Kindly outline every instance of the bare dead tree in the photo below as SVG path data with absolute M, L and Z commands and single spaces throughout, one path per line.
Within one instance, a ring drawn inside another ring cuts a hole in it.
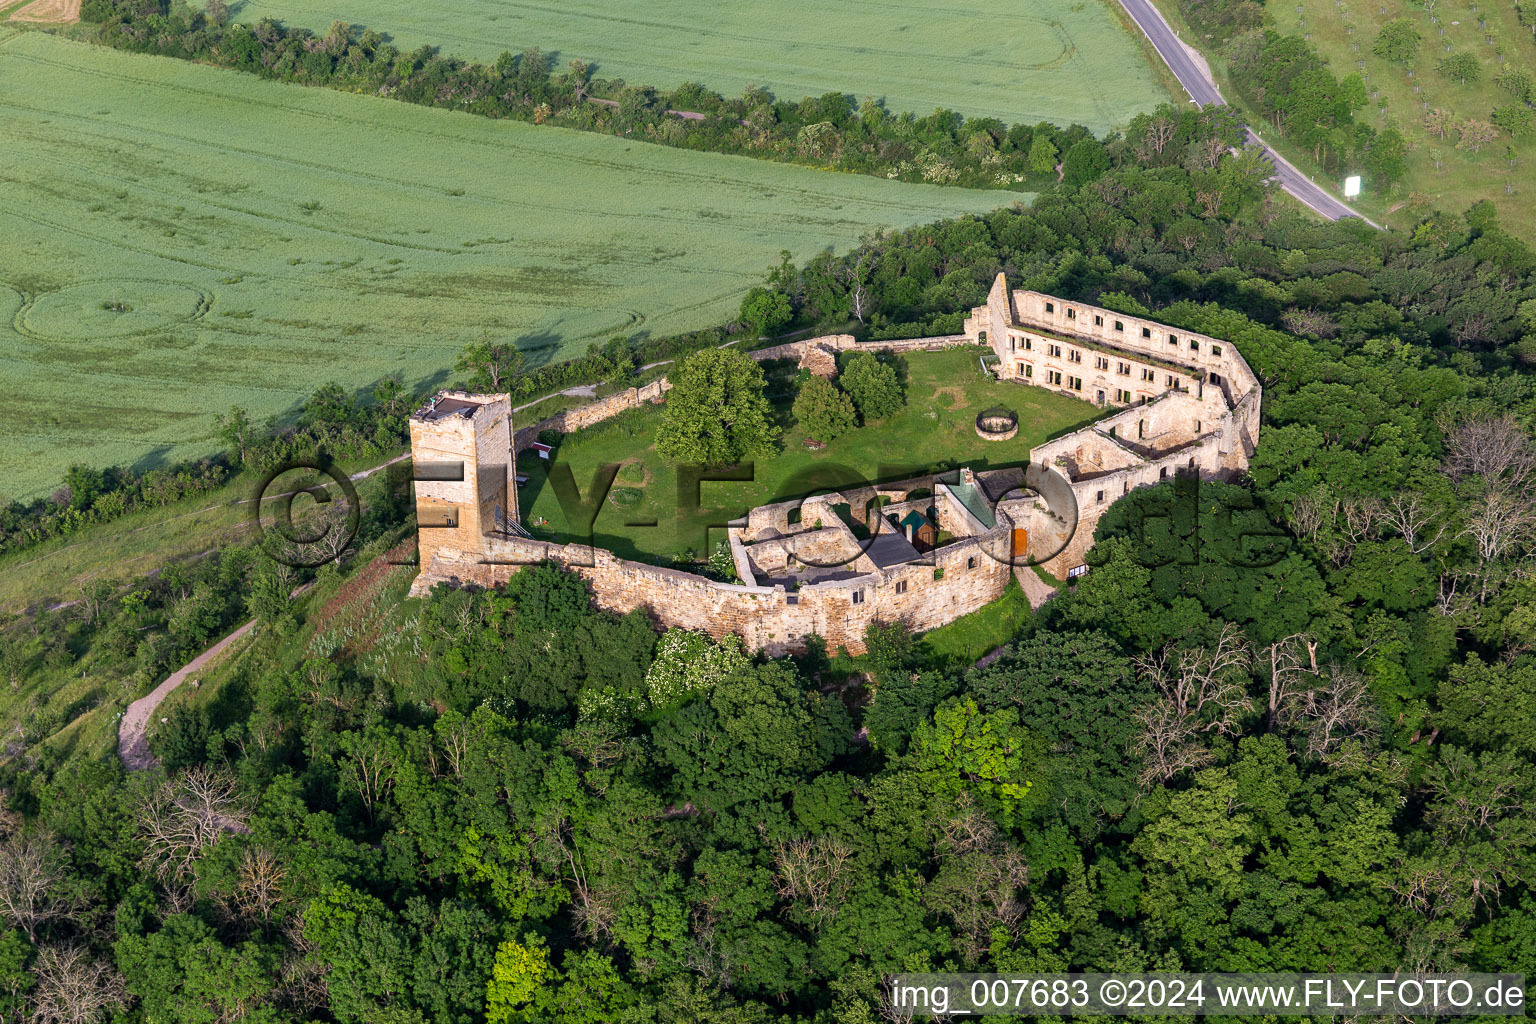
M 1131 752 L 1141 758 L 1144 767 L 1138 775 L 1138 782 L 1144 789 L 1169 780 L 1181 772 L 1205 766 L 1214 758 L 1214 752 L 1200 742 L 1201 735 L 1191 719 L 1179 713 L 1173 702 L 1164 696 L 1135 711 L 1133 716 L 1139 727 L 1138 733 L 1131 745 Z
M 1139 656 L 1135 663 L 1141 675 L 1156 686 L 1181 715 L 1195 719 L 1201 731 L 1235 734 L 1238 719 L 1252 704 L 1244 684 L 1252 661 L 1252 651 L 1245 637 L 1235 624 L 1224 624 L 1214 647 L 1177 648 L 1165 647 L 1161 652 Z
M 1324 518 L 1324 506 L 1315 493 L 1308 492 L 1296 496 L 1291 503 L 1288 518 L 1293 531 L 1299 535 L 1312 539 L 1320 528 Z
M 1367 737 L 1375 733 L 1375 710 L 1365 678 L 1353 670 L 1335 667 L 1322 675 L 1321 685 L 1309 692 L 1299 714 L 1308 722 L 1306 752 L 1315 757 L 1322 758 L 1334 753 L 1345 740 Z
M 108 961 L 96 958 L 81 945 L 70 944 L 42 947 L 31 969 L 37 983 L 33 996 L 30 1020 L 38 1024 L 92 1024 L 103 1019 L 112 1009 L 122 1004 L 126 996 L 124 981 L 115 967 Z
M 1290 333 L 1321 338 L 1332 338 L 1338 334 L 1338 325 L 1327 314 L 1315 309 L 1300 309 L 1292 308 L 1282 314 L 1282 321 Z
M 238 785 L 233 775 L 225 771 L 198 766 L 167 780 L 144 800 L 138 810 L 138 834 L 144 845 L 143 865 L 153 871 L 179 909 L 188 894 L 196 865 L 227 832 L 248 831 L 238 794 Z
M 852 313 L 863 325 L 871 303 L 870 280 L 886 246 L 886 236 L 882 231 L 866 238 L 854 254 L 853 259 L 845 265 L 845 269 Z
M 1477 572 L 1479 590 L 1478 603 L 1485 604 L 1494 585 L 1499 563 L 1531 542 L 1536 536 L 1536 505 L 1525 496 L 1496 488 L 1485 492 L 1474 504 L 1459 535 L 1472 541 L 1476 549 L 1479 565 Z
M 1523 491 L 1536 473 L 1536 446 L 1511 414 L 1494 416 L 1476 416 L 1464 420 L 1448 431 L 1446 439 L 1447 467 L 1453 478 L 1458 481 L 1469 475 L 1479 475 L 1490 487 L 1515 492 Z
M 1381 520 L 1404 540 L 1412 553 L 1419 554 L 1433 547 L 1445 533 L 1446 526 L 1438 521 L 1438 517 L 1417 492 L 1405 491 L 1394 495 L 1383 505 Z
M 1304 702 L 1312 682 L 1316 680 L 1318 672 L 1316 657 L 1318 642 L 1307 634 L 1293 634 L 1267 646 L 1270 676 L 1267 705 L 1267 727 L 1271 732 L 1288 716 L 1294 714 L 1299 704 Z
M 246 848 L 242 853 L 237 872 L 235 903 L 240 913 L 249 919 L 258 919 L 264 924 L 270 923 L 275 912 L 285 901 L 285 886 L 287 879 L 287 869 L 269 849 L 261 848 Z
M 1202 738 L 1208 734 L 1234 735 L 1240 719 L 1253 705 L 1246 686 L 1253 653 L 1241 630 L 1227 623 L 1213 647 L 1177 648 L 1169 646 L 1158 652 L 1145 654 L 1135 659 L 1139 674 L 1159 691 L 1159 697 L 1133 714 L 1141 728 L 1132 750 L 1142 757 L 1144 766 L 1139 778 L 1143 786 L 1167 780 L 1180 772 L 1209 762 L 1211 755 Z
M 83 909 L 84 900 L 67 886 L 69 878 L 67 853 L 59 839 L 49 830 L 39 828 L 12 832 L 0 841 L 0 915 L 26 933 L 30 942 L 36 943 L 38 931 L 50 922 L 68 919 Z
M 889 1024 L 909 1024 L 917 1018 L 920 1008 L 914 1005 L 910 1006 L 899 1003 L 894 996 L 894 984 L 898 976 L 887 976 L 879 987 L 877 1012 L 880 1020 Z
M 852 865 L 853 850 L 844 840 L 831 834 L 774 842 L 774 861 L 779 895 L 801 905 L 816 922 L 835 916 L 854 882 Z
M 1368 539 L 1374 539 L 1379 533 L 1379 525 L 1383 522 L 1385 514 L 1385 505 L 1380 499 L 1373 497 L 1349 497 L 1342 502 L 1344 532 L 1352 547 Z
M 1154 116 L 1149 118 L 1145 132 L 1136 149 L 1143 162 L 1152 162 L 1153 157 L 1161 156 L 1167 147 L 1177 137 L 1178 123 L 1172 118 Z
M 327 560 L 338 566 L 351 548 L 356 531 L 349 529 L 349 520 L 356 512 L 347 502 L 334 499 L 325 505 L 319 516 L 321 534 L 314 544 Z

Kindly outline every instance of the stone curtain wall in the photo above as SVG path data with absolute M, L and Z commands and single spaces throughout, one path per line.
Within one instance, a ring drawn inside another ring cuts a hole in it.
M 848 579 L 806 584 L 797 589 L 719 583 L 694 574 L 629 561 L 592 546 L 552 544 L 489 531 L 473 496 L 476 484 L 417 484 L 418 507 L 463 504 L 457 529 L 422 529 L 418 538 L 422 566 L 411 592 L 419 596 L 436 584 L 496 586 L 526 565 L 549 560 L 586 579 L 597 607 L 621 613 L 642 608 L 662 625 L 701 630 L 716 638 L 740 634 L 749 647 L 775 655 L 803 650 L 810 634 L 821 635 L 832 648 L 862 654 L 864 629 L 872 622 L 900 621 L 919 631 L 932 629 L 975 611 L 1001 596 L 1013 574 L 1004 530 L 951 543 L 916 562 L 877 570 L 869 558 L 855 551 L 848 567 L 861 575 Z M 671 383 L 665 378 L 555 415 L 515 431 L 511 442 L 516 451 L 528 447 L 544 429 L 573 432 L 651 402 L 662 401 Z M 476 429 L 490 427 L 488 412 L 473 422 L 412 420 L 413 454 L 462 458 L 474 471 L 489 455 Z M 810 345 L 835 351 L 934 351 L 974 343 L 963 335 L 858 343 L 850 335 L 838 335 L 795 342 L 749 353 L 755 360 L 800 359 Z M 823 517 L 823 530 L 799 530 L 789 548 L 847 547 L 853 537 L 825 500 L 818 511 L 808 502 L 803 514 L 811 520 Z M 950 516 L 964 516 L 978 531 L 982 529 L 942 485 L 926 478 L 906 484 L 889 484 L 850 496 L 861 518 L 863 500 L 878 493 L 897 499 L 913 486 L 930 486 Z M 741 544 L 740 530 L 731 530 L 731 550 L 739 572 L 749 579 L 751 546 Z M 752 511 L 787 523 L 788 503 Z
M 517 451 L 521 451 L 537 440 L 540 432 L 547 429 L 554 429 L 561 433 L 571 433 L 645 404 L 659 402 L 672 384 L 664 377 L 638 388 L 631 388 L 591 403 L 558 413 L 554 416 L 517 430 L 514 443 Z
M 801 651 L 812 632 L 825 638 L 831 650 L 843 647 L 853 654 L 864 653 L 863 634 L 869 622 L 903 621 L 916 630 L 929 630 L 982 607 L 1001 596 L 1012 574 L 1011 565 L 990 556 L 979 540 L 966 540 L 937 550 L 934 564 L 910 564 L 852 579 L 807 586 L 792 594 L 780 587 L 723 584 L 689 573 L 624 560 L 604 550 L 583 545 L 559 545 L 508 537 L 485 537 L 483 554 L 439 548 L 412 588 L 417 595 L 439 582 L 490 587 L 504 582 L 524 565 L 550 560 L 587 580 L 597 607 L 620 613 L 642 608 L 663 626 L 700 630 L 717 639 L 731 633 L 742 636 L 748 647 L 774 655 Z M 907 583 L 904 593 L 896 593 L 900 582 Z
M 999 273 L 984 305 L 973 310 L 964 327 L 971 342 L 987 344 L 1001 360 L 999 377 L 1071 394 L 1122 411 L 1031 450 L 1031 463 L 1059 467 L 1067 474 L 1078 511 L 1078 526 L 1065 550 L 1043 564 L 1058 579 L 1082 563 L 1101 514 L 1132 488 L 1154 485 L 1184 472 L 1208 478 L 1245 472 L 1258 436 L 1262 387 L 1243 356 L 1232 343 L 1142 318 L 1033 291 L 1009 289 L 1005 275 Z M 1048 372 L 1081 378 L 1082 390 L 1048 382 Z M 1020 363 L 1033 366 L 1035 375 L 1026 378 Z M 1136 396 L 1131 403 L 1120 398 L 1121 391 Z M 1072 362 L 1070 350 L 1078 352 L 1082 361 Z M 1119 373 L 1121 364 L 1133 368 L 1130 374 Z

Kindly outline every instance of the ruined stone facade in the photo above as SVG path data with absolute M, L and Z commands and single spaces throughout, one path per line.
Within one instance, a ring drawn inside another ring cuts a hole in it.
M 984 306 L 975 309 L 964 325 L 968 339 L 989 346 L 999 359 L 998 378 L 1049 388 L 1120 411 L 1030 451 L 1031 464 L 1057 469 L 1070 482 L 1079 517 L 1076 533 L 1065 549 L 1044 565 L 1059 578 L 1083 563 L 1097 521 L 1109 505 L 1135 487 L 1152 485 L 1182 473 L 1211 478 L 1244 472 L 1258 439 L 1261 386 L 1240 352 L 1228 342 L 1140 318 L 1031 291 L 1008 288 L 1005 277 L 999 274 Z
M 550 560 L 587 580 L 596 606 L 619 613 L 643 608 L 661 625 L 741 635 L 750 647 L 774 654 L 802 650 L 811 634 L 858 654 L 868 623 L 902 621 L 915 630 L 932 630 L 999 598 L 1014 573 L 1037 561 L 1061 578 L 1081 564 L 1102 511 L 1129 490 L 1185 472 L 1213 476 L 1244 470 L 1258 433 L 1259 384 L 1230 343 L 1050 296 L 1009 288 L 1000 274 L 986 305 L 973 311 L 963 335 L 878 343 L 867 347 L 900 352 L 985 344 L 999 357 L 999 378 L 1059 390 L 1116 411 L 1088 427 L 1035 447 L 1023 464 L 978 474 L 965 467 L 939 476 L 875 485 L 757 507 L 727 528 L 730 551 L 742 584 L 724 584 L 690 573 L 629 561 L 592 546 L 531 540 L 519 523 L 513 457 L 543 429 L 575 430 L 665 396 L 666 380 L 628 390 L 514 432 L 508 396 L 444 392 L 411 418 L 421 570 L 412 591 L 419 594 L 436 584 L 494 586 L 527 565 Z M 835 335 L 753 352 L 756 358 L 831 359 L 857 342 Z

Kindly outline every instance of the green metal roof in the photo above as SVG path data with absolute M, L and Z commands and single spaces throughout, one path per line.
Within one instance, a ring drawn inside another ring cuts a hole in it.
M 996 522 L 994 512 L 985 497 L 974 484 L 959 482 L 946 485 L 950 491 L 972 515 L 988 529 L 994 528 Z

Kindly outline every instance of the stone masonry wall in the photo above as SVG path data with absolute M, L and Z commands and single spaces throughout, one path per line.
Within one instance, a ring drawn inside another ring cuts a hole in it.
M 903 621 L 916 630 L 929 630 L 978 609 L 1002 595 L 1011 575 L 1011 566 L 990 556 L 975 538 L 935 550 L 935 563 L 899 566 L 887 573 L 871 572 L 852 579 L 806 586 L 791 594 L 781 587 L 721 584 L 696 575 L 624 560 L 604 550 L 582 545 L 564 546 L 500 536 L 485 538 L 484 554 L 439 549 L 430 564 L 426 562 L 412 592 L 421 593 L 438 581 L 459 585 L 496 586 L 526 565 L 550 559 L 588 581 L 597 607 L 620 613 L 642 608 L 661 625 L 703 631 L 718 639 L 730 632 L 742 636 L 748 647 L 775 655 L 802 650 L 810 633 L 824 637 L 832 650 L 842 647 L 855 654 L 863 653 L 863 631 L 871 621 Z

